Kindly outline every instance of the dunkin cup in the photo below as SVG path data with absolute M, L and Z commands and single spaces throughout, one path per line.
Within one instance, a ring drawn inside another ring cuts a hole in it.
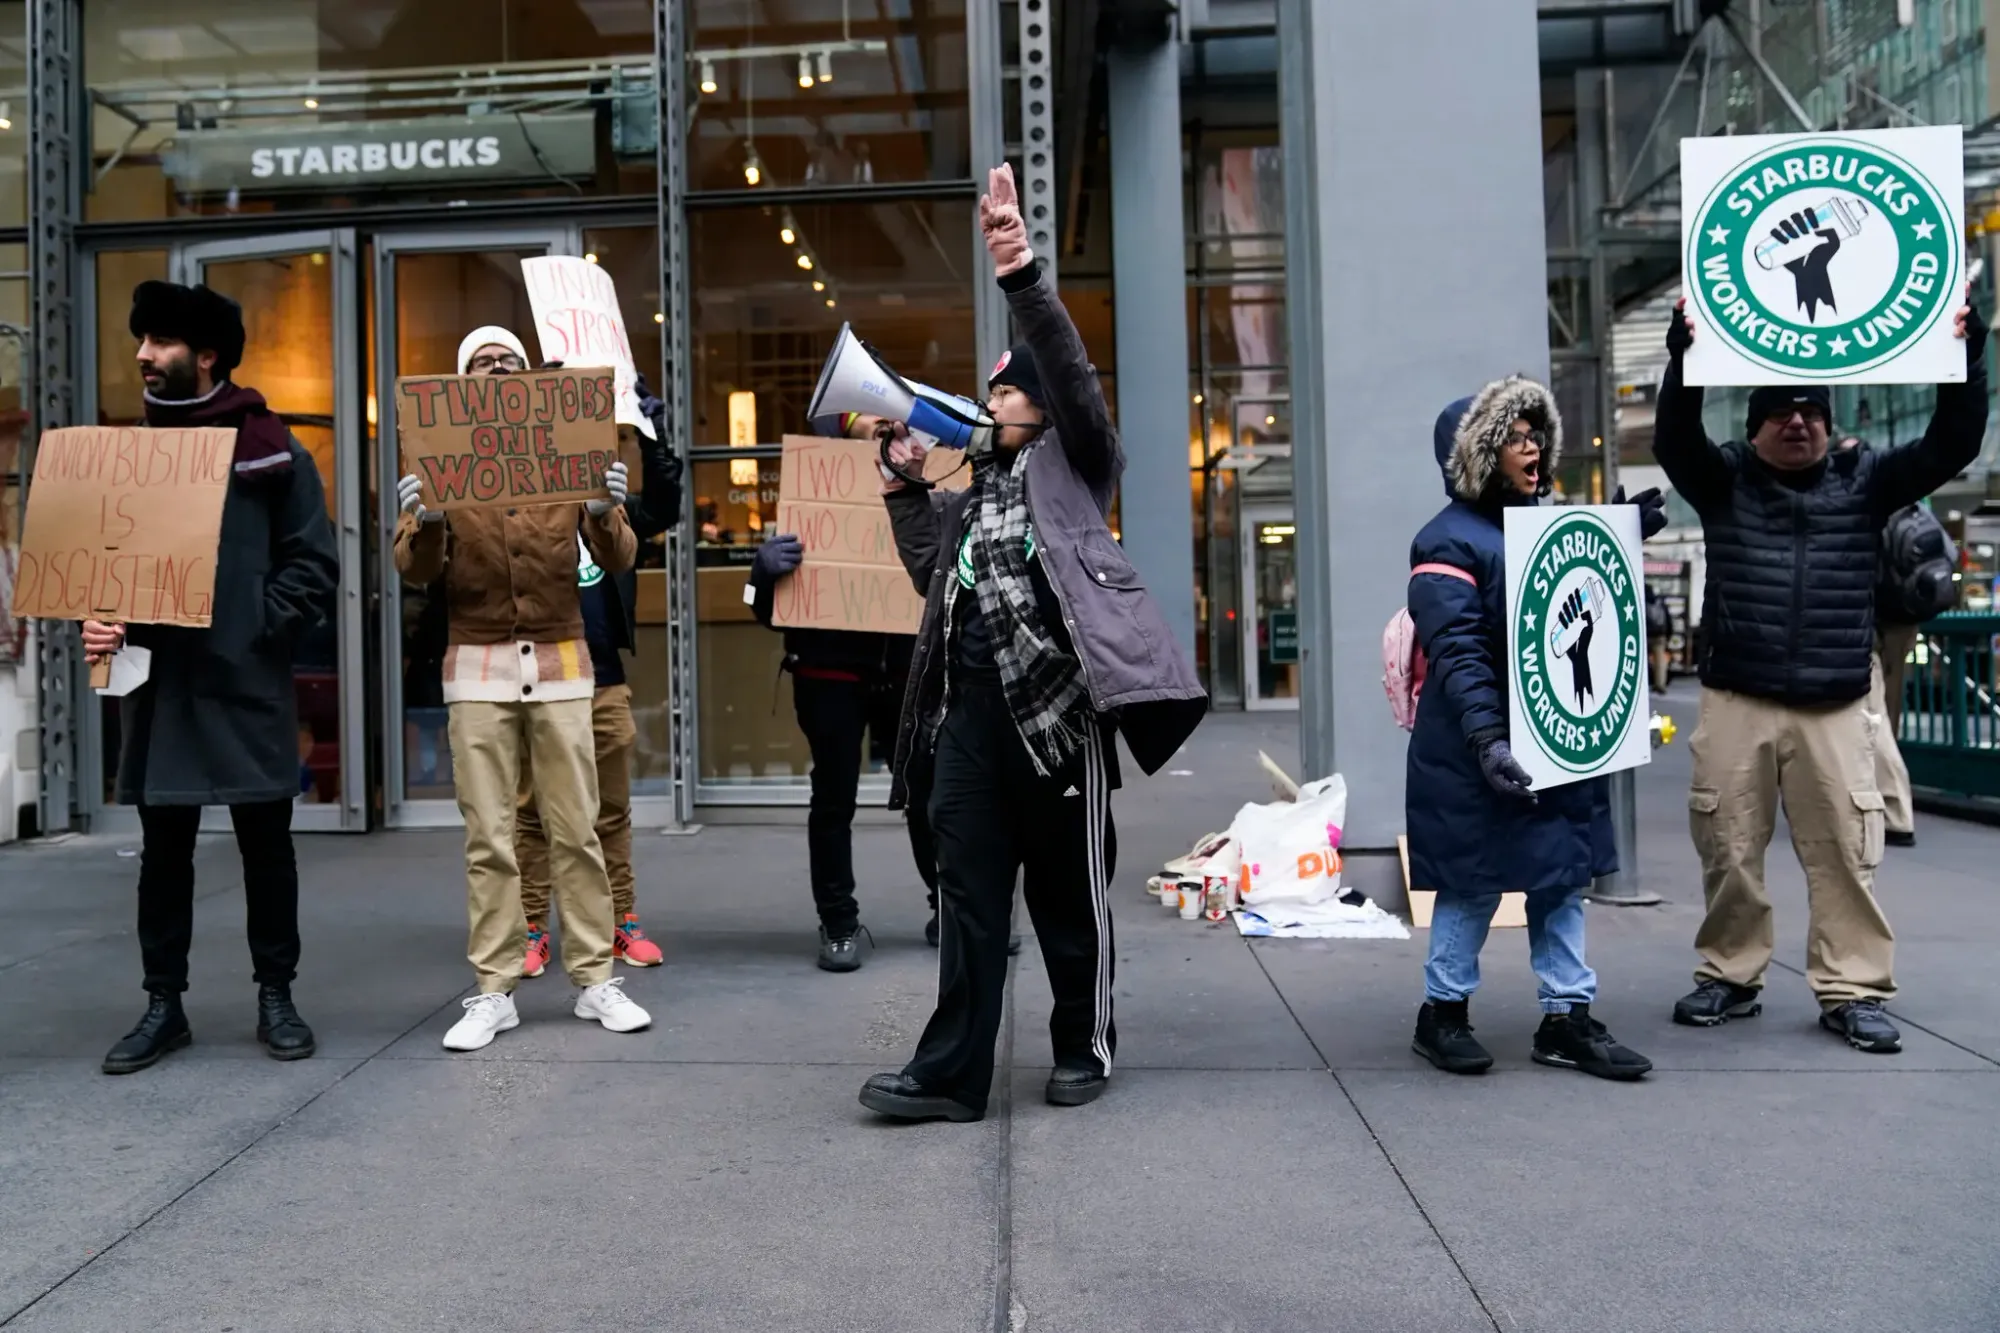
M 1180 890 L 1179 916 L 1185 920 L 1199 920 L 1203 911 L 1204 889 L 1200 880 L 1182 880 Z

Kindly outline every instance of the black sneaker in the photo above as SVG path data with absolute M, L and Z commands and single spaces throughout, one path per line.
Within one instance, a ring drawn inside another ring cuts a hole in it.
M 1574 1069 L 1605 1079 L 1627 1081 L 1639 1079 L 1653 1069 L 1651 1061 L 1617 1042 L 1602 1023 L 1591 1017 L 1588 1004 L 1576 1004 L 1565 1014 L 1546 1014 L 1534 1037 L 1531 1057 L 1535 1062 L 1553 1067 Z
M 1857 1050 L 1870 1053 L 1898 1053 L 1901 1048 L 1900 1032 L 1886 1015 L 1879 1000 L 1863 999 L 1842 1003 L 1822 1011 L 1819 1022 L 1823 1028 L 1841 1035 Z
M 178 995 L 170 993 L 151 993 L 148 1009 L 132 1030 L 111 1048 L 100 1065 L 104 1073 L 113 1075 L 133 1073 L 150 1067 L 172 1051 L 184 1048 L 191 1044 L 191 1032 Z
M 1700 982 L 1696 989 L 1676 1002 L 1673 1012 L 1673 1021 L 1678 1024 L 1702 1027 L 1716 1026 L 1734 1018 L 1750 1018 L 1761 1013 L 1760 989 L 1740 986 L 1725 981 L 1712 979 Z
M 289 986 L 266 985 L 259 988 L 256 1037 L 272 1058 L 286 1061 L 307 1058 L 314 1054 L 316 1047 L 312 1031 L 298 1013 L 292 1001 Z
M 865 1107 L 883 1116 L 911 1122 L 939 1119 L 960 1123 L 982 1120 L 984 1112 L 943 1094 L 931 1091 L 905 1073 L 881 1073 L 867 1078 L 858 1100 Z
M 1108 1076 L 1092 1068 L 1058 1066 L 1052 1071 L 1045 1088 L 1045 1099 L 1051 1106 L 1081 1106 L 1096 1100 L 1108 1087 Z
M 872 951 L 874 943 L 866 927 L 858 924 L 850 930 L 840 935 L 831 935 L 823 925 L 819 933 L 820 945 L 817 960 L 818 968 L 832 972 L 851 972 L 862 968 L 865 956 L 862 938 L 866 937 L 866 949 Z
M 1458 1074 L 1479 1074 L 1491 1067 L 1494 1058 L 1473 1036 L 1469 1018 L 1469 1001 L 1427 1001 L 1420 1010 L 1411 1048 L 1441 1070 Z
M 1915 847 L 1917 841 L 1916 836 L 1913 830 L 1892 830 L 1885 830 L 1885 841 L 1888 846 L 1903 848 Z

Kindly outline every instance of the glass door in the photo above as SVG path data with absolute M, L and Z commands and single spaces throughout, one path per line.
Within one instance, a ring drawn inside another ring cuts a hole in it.
M 545 254 L 580 254 L 580 238 L 572 228 L 546 228 L 377 235 L 373 242 L 372 378 L 367 415 L 375 434 L 370 453 L 379 529 L 381 678 L 379 687 L 384 821 L 390 827 L 450 826 L 459 823 L 441 682 L 447 627 L 440 588 L 405 585 L 393 569 L 393 537 L 397 516 L 394 481 L 399 474 L 394 385 L 398 376 L 457 372 L 454 358 L 463 335 L 482 325 L 499 325 L 517 333 L 533 358 L 538 346 L 519 260 Z
M 1246 709 L 1296 709 L 1299 705 L 1299 630 L 1298 619 L 1296 529 L 1291 506 L 1245 506 L 1239 530 L 1243 533 L 1241 577 L 1249 620 L 1242 635 Z
M 342 571 L 332 618 L 306 632 L 295 651 L 300 789 L 293 827 L 302 831 L 361 831 L 367 827 L 365 716 L 362 613 L 361 371 L 358 278 L 354 232 L 342 229 L 185 245 L 171 256 L 174 281 L 205 284 L 241 303 L 246 333 L 244 357 L 231 381 L 260 391 L 317 465 L 336 535 Z M 206 820 L 226 829 L 227 810 L 211 808 Z

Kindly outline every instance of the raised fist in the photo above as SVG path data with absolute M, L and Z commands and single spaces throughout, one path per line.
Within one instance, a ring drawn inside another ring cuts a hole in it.
M 1774 258 L 1794 276 L 1797 300 L 1809 320 L 1816 318 L 1817 306 L 1823 303 L 1831 310 L 1838 310 L 1827 271 L 1830 261 L 1840 250 L 1841 236 L 1831 218 L 1821 219 L 1814 208 L 1808 207 L 1779 221 L 1771 236 L 1780 245 Z
M 1594 694 L 1589 659 L 1589 649 L 1596 625 L 1604 619 L 1609 609 L 1609 595 L 1601 580 L 1593 576 L 1582 587 L 1572 591 L 1564 600 L 1549 631 L 1550 654 L 1566 657 L 1571 665 L 1573 686 L 1580 711 Z

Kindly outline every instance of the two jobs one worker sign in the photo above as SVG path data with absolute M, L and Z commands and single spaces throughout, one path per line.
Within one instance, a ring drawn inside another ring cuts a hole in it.
M 1962 383 L 1966 351 L 1953 326 L 1965 282 L 1962 129 L 1948 127 L 1687 139 L 1681 143 L 1683 283 L 1696 338 L 1682 365 L 1688 385 L 1748 386 L 1778 383 Z M 1517 758 L 1539 787 L 1556 786 L 1646 763 L 1651 750 L 1643 575 L 1637 510 L 1627 506 L 1511 509 L 1506 517 L 1511 741 Z

